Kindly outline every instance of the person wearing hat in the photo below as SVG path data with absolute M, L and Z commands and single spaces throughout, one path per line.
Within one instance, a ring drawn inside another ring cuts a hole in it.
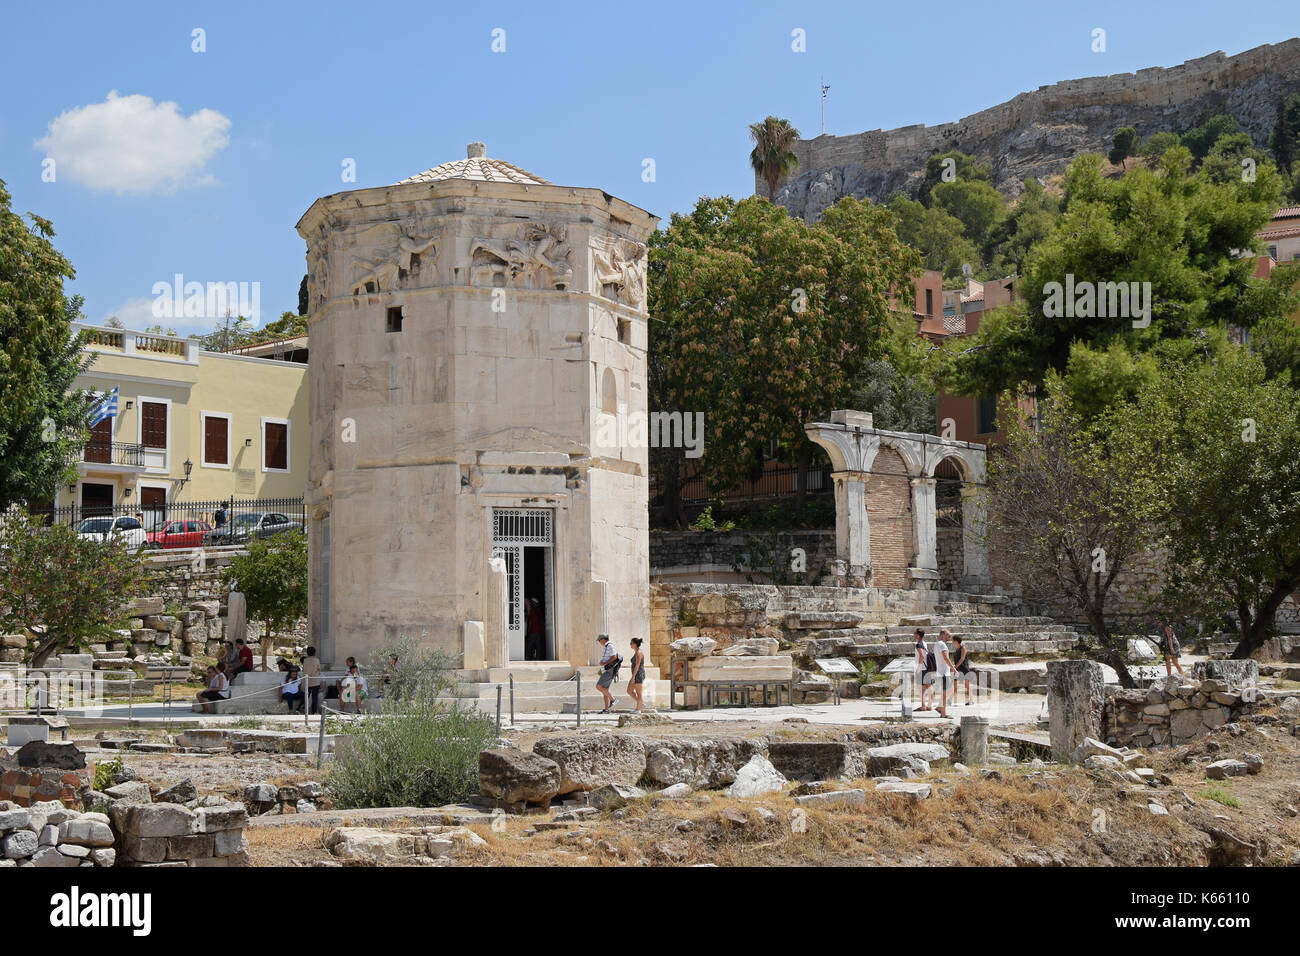
M 617 676 L 618 670 L 622 662 L 607 634 L 600 634 L 597 639 L 602 648 L 600 663 L 601 671 L 597 682 L 597 686 L 605 700 L 605 706 L 600 713 L 605 714 L 610 713 L 614 705 L 614 698 L 609 689 Z

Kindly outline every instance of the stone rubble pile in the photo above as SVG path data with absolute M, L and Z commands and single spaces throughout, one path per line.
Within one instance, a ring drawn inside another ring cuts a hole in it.
M 0 868 L 29 867 L 112 867 L 116 862 L 115 839 L 108 817 L 102 813 L 83 813 L 69 808 L 57 800 L 35 802 L 26 808 L 9 801 L 0 801 Z

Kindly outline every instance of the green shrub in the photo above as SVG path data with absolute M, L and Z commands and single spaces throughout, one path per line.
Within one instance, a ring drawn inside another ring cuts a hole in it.
M 421 695 L 404 700 L 392 699 L 386 701 L 383 715 L 365 718 L 350 724 L 327 780 L 339 807 L 343 809 L 400 806 L 431 807 L 464 800 L 478 792 L 478 754 L 492 745 L 496 735 L 492 718 Z
M 102 792 L 112 786 L 115 775 L 125 768 L 120 754 L 109 761 L 97 763 L 95 770 L 93 790 Z
M 365 673 L 378 676 L 378 683 L 371 677 L 372 692 L 382 683 L 382 695 L 384 702 L 408 700 L 418 696 L 433 698 L 450 696 L 458 682 L 455 671 L 459 664 L 459 657 L 442 650 L 427 647 L 408 635 L 400 635 L 376 649 L 367 662 Z M 392 658 L 397 658 L 397 667 L 392 666 Z
M 731 521 L 719 522 L 714 519 L 712 512 L 714 506 L 710 505 L 706 506 L 696 519 L 690 526 L 690 530 L 698 532 L 727 532 L 735 529 L 735 523 Z

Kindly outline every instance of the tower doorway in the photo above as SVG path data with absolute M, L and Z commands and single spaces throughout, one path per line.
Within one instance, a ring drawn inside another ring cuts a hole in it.
M 554 525 L 552 509 L 523 509 L 493 508 L 492 554 L 504 558 L 507 575 L 507 625 L 511 660 L 555 660 L 556 648 L 554 629 Z

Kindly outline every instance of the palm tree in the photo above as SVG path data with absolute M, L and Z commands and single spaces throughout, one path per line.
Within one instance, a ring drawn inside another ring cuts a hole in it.
M 749 128 L 751 137 L 755 145 L 750 157 L 751 165 L 755 172 L 765 180 L 769 187 L 769 198 L 774 198 L 777 185 L 788 172 L 799 164 L 792 148 L 801 135 L 787 120 L 770 115 L 760 123 L 751 124 Z

